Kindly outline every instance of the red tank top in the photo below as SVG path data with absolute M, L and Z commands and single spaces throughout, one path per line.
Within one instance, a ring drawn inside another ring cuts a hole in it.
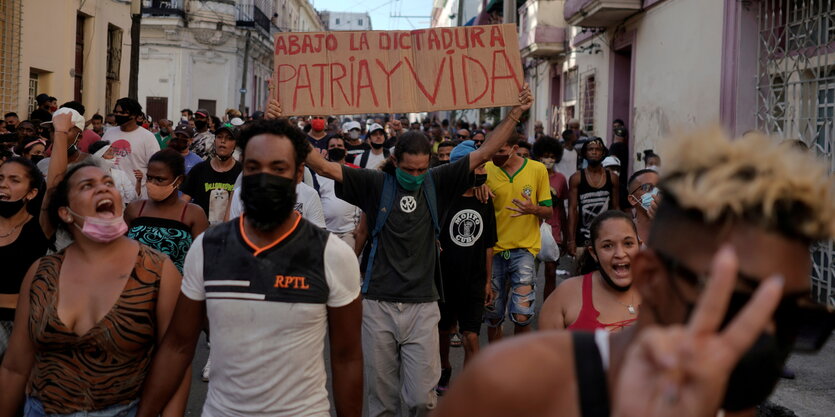
M 578 330 L 593 331 L 597 329 L 605 329 L 610 331 L 619 330 L 630 325 L 638 319 L 636 318 L 610 323 L 602 323 L 598 321 L 599 311 L 595 309 L 592 295 L 593 287 L 592 272 L 583 276 L 582 289 L 582 302 L 581 309 L 576 319 L 572 324 L 568 326 L 568 330 Z

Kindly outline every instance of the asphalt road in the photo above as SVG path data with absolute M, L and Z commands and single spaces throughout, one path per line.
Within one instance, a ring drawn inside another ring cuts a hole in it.
M 835 417 L 835 335 L 833 335 L 823 349 L 815 355 L 792 355 L 787 366 L 796 373 L 796 380 L 782 379 L 770 401 L 791 411 L 798 417 Z M 208 384 L 200 380 L 200 373 L 208 357 L 208 347 L 201 335 L 193 364 L 192 384 L 186 416 L 198 416 L 205 400 Z M 453 380 L 460 371 L 463 363 L 463 348 L 451 348 L 451 361 L 453 365 Z M 537 280 L 537 303 L 541 306 L 543 280 L 541 268 Z M 506 322 L 504 335 L 512 335 L 512 324 Z M 481 336 L 482 346 L 486 346 L 486 331 L 483 330 Z M 777 415 L 792 416 L 791 412 Z M 328 357 L 326 352 L 326 363 Z

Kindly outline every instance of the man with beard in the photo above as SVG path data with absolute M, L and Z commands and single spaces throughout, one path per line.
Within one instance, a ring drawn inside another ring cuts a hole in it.
M 765 137 L 747 137 L 730 141 L 719 132 L 706 132 L 686 138 L 666 151 L 670 167 L 659 184 L 664 196 L 651 228 L 648 246 L 632 260 L 630 267 L 643 301 L 637 324 L 617 334 L 551 331 L 509 341 L 483 353 L 451 389 L 436 416 L 472 415 L 487 416 L 522 415 L 601 416 L 611 414 L 621 416 L 715 416 L 719 409 L 734 415 L 754 415 L 754 408 L 769 396 L 792 349 L 819 350 L 835 326 L 832 312 L 810 300 L 811 244 L 835 238 L 835 191 L 826 167 L 811 155 L 781 147 Z
M 204 162 L 199 156 L 190 151 L 190 145 L 195 132 L 186 124 L 179 124 L 172 134 L 167 144 L 168 147 L 180 153 L 184 158 L 186 174 L 189 174 L 192 168 L 198 164 Z
M 304 160 L 310 149 L 304 134 L 284 121 L 262 120 L 250 124 L 241 135 L 244 164 L 242 198 L 245 206 L 243 216 L 210 229 L 195 240 L 186 258 L 181 292 L 176 308 L 177 318 L 168 329 L 146 379 L 137 416 L 156 417 L 177 388 L 178 380 L 192 360 L 204 316 L 208 315 L 212 338 L 211 356 L 215 359 L 202 416 L 329 416 L 331 407 L 326 386 L 327 378 L 323 356 L 326 332 L 329 337 L 334 405 L 338 416 L 359 417 L 362 406 L 361 302 L 359 298 L 359 267 L 354 251 L 337 237 L 310 224 L 294 211 L 296 181 L 304 169 Z
M 588 167 L 580 170 L 572 175 L 569 180 L 569 198 L 567 251 L 572 256 L 577 256 L 577 247 L 588 247 L 589 227 L 593 219 L 601 213 L 611 209 L 619 209 L 619 178 L 602 167 L 602 160 L 607 156 L 607 150 L 601 138 L 594 138 L 583 144 L 580 154 L 588 161 Z
M 381 166 L 383 162 L 389 158 L 390 152 L 385 146 L 387 141 L 384 128 L 380 125 L 375 123 L 369 129 L 369 136 L 368 143 L 371 148 L 364 152 L 355 160 L 355 164 L 362 168 L 377 169 Z
M 206 160 L 211 157 L 214 151 L 213 147 L 214 143 L 214 135 L 209 128 L 209 122 L 210 116 L 207 110 L 203 109 L 198 109 L 194 114 L 194 120 L 195 136 L 191 145 L 191 150 L 204 160 Z
M 186 202 L 193 202 L 203 208 L 212 226 L 224 221 L 230 202 L 236 179 L 242 170 L 241 164 L 232 157 L 237 141 L 238 131 L 230 124 L 226 124 L 216 130 L 214 136 L 214 156 L 194 166 L 182 186 L 183 198 Z
M 137 175 L 135 171 L 139 171 L 138 179 L 143 183 L 141 187 L 144 191 L 145 176 L 149 159 L 152 155 L 160 150 L 159 144 L 152 133 L 137 124 L 137 119 L 142 113 L 142 107 L 137 100 L 127 97 L 117 100 L 113 111 L 118 128 L 107 129 L 102 140 L 108 141 L 116 155 L 115 166 L 132 176 Z

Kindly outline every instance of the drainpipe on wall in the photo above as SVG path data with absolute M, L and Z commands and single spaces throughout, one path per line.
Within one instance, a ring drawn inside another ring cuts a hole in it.
M 245 101 L 247 82 L 248 63 L 249 55 L 250 44 L 251 30 L 247 30 L 245 40 L 245 44 L 243 66 L 240 95 L 239 110 L 241 114 L 245 114 Z
M 141 29 L 141 0 L 132 0 L 130 9 L 131 15 L 131 23 L 130 36 L 131 40 L 130 55 L 130 63 L 129 86 L 128 96 L 133 99 L 138 100 L 138 80 L 139 58 L 140 31 Z
M 503 0 L 503 23 L 516 23 L 516 0 Z M 503 120 L 506 116 L 508 112 L 507 107 L 501 107 L 500 112 L 500 118 Z

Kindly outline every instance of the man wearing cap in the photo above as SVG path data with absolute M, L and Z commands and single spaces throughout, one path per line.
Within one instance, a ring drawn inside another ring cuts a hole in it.
M 180 153 L 184 158 L 186 175 L 190 172 L 192 168 L 204 160 L 189 150 L 195 132 L 186 123 L 182 123 L 177 126 L 168 142 L 168 147 Z
M 49 110 L 51 105 L 50 97 L 46 94 L 39 94 L 36 98 L 37 108 L 30 114 L 29 120 L 37 120 L 41 122 L 46 122 L 52 120 L 52 114 Z
M 629 152 L 627 140 L 628 133 L 625 127 L 622 126 L 613 128 L 613 140 L 609 150 L 609 155 L 617 158 L 620 163 L 617 171 L 621 181 L 619 191 L 620 199 L 618 204 L 622 207 L 629 207 L 629 202 L 627 199 L 627 186 L 626 181 L 629 175 Z
M 376 123 L 371 125 L 367 142 L 369 147 L 357 158 L 355 159 L 354 164 L 362 168 L 377 169 L 390 156 L 390 152 L 385 146 L 387 140 L 384 127 Z
M 117 100 L 113 110 L 115 121 L 119 128 L 113 128 L 106 130 L 103 139 L 109 141 L 113 150 L 116 154 L 115 165 L 129 175 L 135 175 L 142 183 L 142 190 L 145 190 L 144 183 L 149 159 L 152 155 L 160 150 L 159 144 L 152 133 L 137 124 L 137 119 L 142 113 L 142 107 L 138 101 L 128 97 Z
M 355 163 L 355 158 L 371 148 L 369 144 L 362 141 L 361 136 L 361 126 L 359 122 L 353 121 L 343 124 L 343 131 L 345 134 L 345 145 L 347 152 L 346 161 L 350 163 Z M 379 126 L 379 124 L 373 123 L 372 126 Z
M 620 160 L 615 156 L 609 154 L 602 162 L 602 167 L 611 173 L 611 174 L 615 175 L 620 176 L 620 172 L 621 164 Z
M 195 135 L 190 149 L 205 161 L 212 156 L 214 140 L 214 134 L 209 131 L 209 118 L 210 116 L 207 110 L 203 109 L 198 109 L 194 114 Z
M 486 287 L 490 285 L 492 266 L 493 247 L 496 242 L 496 221 L 491 198 L 484 203 L 476 199 L 474 189 L 484 184 L 487 179 L 487 172 L 483 164 L 474 169 L 474 183 L 462 195 L 452 201 L 442 228 L 439 240 L 441 247 L 440 259 L 443 287 L 445 291 L 444 302 L 439 302 L 440 318 L 439 326 L 441 363 L 442 368 L 441 377 L 437 387 L 438 394 L 443 395 L 447 388 L 451 377 L 452 368 L 449 358 L 450 334 L 456 325 L 462 334 L 465 366 L 479 350 L 478 336 L 480 331 L 485 301 Z M 454 163 L 477 149 L 474 142 L 468 139 L 452 149 L 449 162 Z
M 213 135 L 213 157 L 194 166 L 185 181 L 181 189 L 184 201 L 196 203 L 206 212 L 210 225 L 214 225 L 223 222 L 226 215 L 236 179 L 242 170 L 241 164 L 232 157 L 236 146 L 238 130 L 230 124 L 223 124 Z

